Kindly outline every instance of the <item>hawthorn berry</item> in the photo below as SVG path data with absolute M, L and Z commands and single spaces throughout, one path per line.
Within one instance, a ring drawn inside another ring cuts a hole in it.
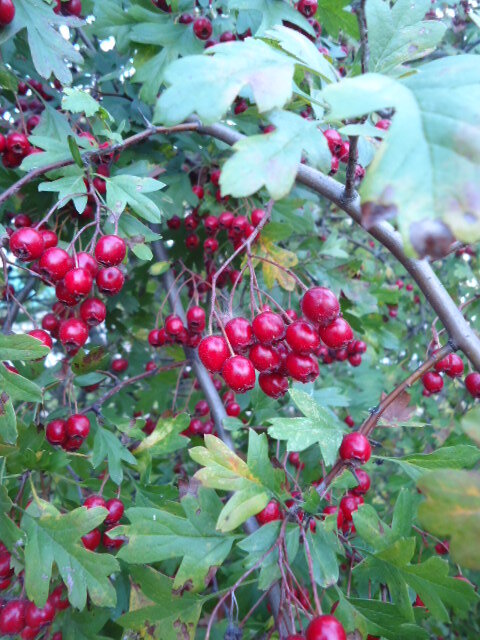
M 319 326 L 324 327 L 328 325 L 337 318 L 340 312 L 340 306 L 338 300 L 332 291 L 323 287 L 314 287 L 305 293 L 301 301 L 301 308 L 304 315 L 311 321 Z
M 95 278 L 99 270 L 99 266 L 97 262 L 94 257 L 89 254 L 85 252 L 81 252 L 77 254 L 76 259 L 78 267 L 88 270 L 93 278 Z
M 171 315 L 166 318 L 165 323 L 165 330 L 170 337 L 174 338 L 180 335 L 184 329 L 182 319 L 175 315 Z
M 53 344 L 52 340 L 50 336 L 47 332 L 43 330 L 35 329 L 36 330 L 29 331 L 28 334 L 29 335 L 35 338 L 41 342 L 42 344 L 50 349 L 52 348 Z
M 370 458 L 371 454 L 371 447 L 367 438 L 362 434 L 358 432 L 352 432 L 354 433 L 349 433 L 344 436 L 339 450 L 340 457 L 345 461 L 357 461 L 364 465 Z
M 67 436 L 66 427 L 66 421 L 61 419 L 55 419 L 47 424 L 45 431 L 45 436 L 48 442 L 53 445 L 63 445 L 66 440 Z
M 101 542 L 101 533 L 99 529 L 93 529 L 93 530 L 84 535 L 81 539 L 83 544 L 86 549 L 93 552 L 98 548 Z
M 225 408 L 226 412 L 229 417 L 237 417 L 239 416 L 241 412 L 241 408 L 239 404 L 235 402 L 229 402 L 226 406 Z
M 97 298 L 90 298 L 83 301 L 80 307 L 80 317 L 85 322 L 88 327 L 96 326 L 104 322 L 106 315 L 106 307 L 104 303 Z
M 9 24 L 13 21 L 15 14 L 15 7 L 12 0 L 0 0 L 0 25 L 5 26 Z
M 55 247 L 58 243 L 58 237 L 56 233 L 52 230 L 48 229 L 40 229 L 40 233 L 44 241 L 44 249 L 46 250 L 50 248 Z
M 105 267 L 110 267 L 119 265 L 124 260 L 126 253 L 126 244 L 123 239 L 116 235 L 104 235 L 97 243 L 95 249 L 95 258 L 99 264 Z
M 29 602 L 26 606 L 25 613 L 25 621 L 27 626 L 37 630 L 38 634 L 38 629 L 52 622 L 55 616 L 55 608 L 48 600 L 43 608 L 38 608 L 33 602 Z
M 308 18 L 314 16 L 318 8 L 318 0 L 299 0 L 297 6 L 297 10 L 303 15 Z
M 203 338 L 198 347 L 198 354 L 201 361 L 207 370 L 213 373 L 221 371 L 224 364 L 230 354 L 226 340 L 221 336 L 210 336 Z
M 346 521 L 352 521 L 353 517 L 353 513 L 358 510 L 359 506 L 364 503 L 363 496 L 348 493 L 340 500 L 340 508 Z
M 196 234 L 193 233 L 188 235 L 187 236 L 185 240 L 186 247 L 191 250 L 193 250 L 197 249 L 200 243 L 200 239 L 199 238 Z
M 468 374 L 465 378 L 465 385 L 467 389 L 471 396 L 475 398 L 480 398 L 480 373 L 476 372 L 473 372 Z
M 270 311 L 265 311 L 254 317 L 252 324 L 252 329 L 254 334 L 258 341 L 264 345 L 268 345 L 278 341 L 284 338 L 286 331 L 284 321 L 280 315 Z
M 89 270 L 79 267 L 71 270 L 65 275 L 64 282 L 66 289 L 73 295 L 79 298 L 84 297 L 90 293 L 93 283 L 93 279 Z
M 423 375 L 422 380 L 423 385 L 426 390 L 430 393 L 439 393 L 442 389 L 444 384 L 443 379 L 439 373 L 429 371 Z
M 129 364 L 128 360 L 124 358 L 119 357 L 112 360 L 111 366 L 111 370 L 115 373 L 123 373 L 128 368 Z
M 174 230 L 178 230 L 181 226 L 181 220 L 178 216 L 174 215 L 173 217 L 168 220 L 167 221 L 167 225 L 169 229 Z
M 332 349 L 340 349 L 347 346 L 353 339 L 353 332 L 349 324 L 344 318 L 338 317 L 328 325 L 323 327 L 320 327 L 319 332 L 320 337 L 327 346 Z
M 346 633 L 342 624 L 332 615 L 322 615 L 313 619 L 310 623 L 306 631 L 306 640 L 347 640 Z
M 450 359 L 449 366 L 446 370 L 446 375 L 452 378 L 458 377 L 462 375 L 464 371 L 464 364 L 462 358 L 456 354 L 452 353 L 454 354 L 450 354 Z
M 74 262 L 72 257 L 63 249 L 59 247 L 51 247 L 46 250 L 41 257 L 39 263 L 39 267 L 40 273 L 53 282 L 58 282 L 64 278 L 68 272 L 74 268 Z
M 125 279 L 121 271 L 116 267 L 109 267 L 98 271 L 96 278 L 96 283 L 100 292 L 108 296 L 114 296 L 120 292 L 124 284 Z
M 97 495 L 90 495 L 85 500 L 83 504 L 83 506 L 87 508 L 88 509 L 99 507 L 106 508 L 106 503 L 105 499 L 101 496 Z
M 315 351 L 320 346 L 320 340 L 318 334 L 312 325 L 306 321 L 302 320 L 297 320 L 288 326 L 286 332 L 286 341 L 294 352 L 301 355 L 307 355 Z
M 228 321 L 225 326 L 225 332 L 232 348 L 237 353 L 242 353 L 254 342 L 254 333 L 251 324 L 244 317 L 236 317 Z
M 66 320 L 65 320 L 60 324 L 59 333 L 59 339 L 69 353 L 72 353 L 82 347 L 86 342 L 88 338 L 88 326 L 83 320 L 76 318 L 71 318 Z
M 226 230 L 230 229 L 233 223 L 235 217 L 233 213 L 227 211 L 223 211 L 220 215 L 218 219 L 219 227 Z
M 116 498 L 112 498 L 106 502 L 106 507 L 108 511 L 108 514 L 105 520 L 105 525 L 111 525 L 119 522 L 123 515 L 124 511 L 124 505 L 122 501 Z
M 114 527 L 108 529 L 103 533 L 102 538 L 102 542 L 103 546 L 107 549 L 113 550 L 117 550 L 123 545 L 125 541 L 120 538 L 113 538 L 107 534 L 110 530 Z
M 43 317 L 42 322 L 42 328 L 47 331 L 51 333 L 55 333 L 59 326 L 59 319 L 52 313 L 48 313 Z
M 198 306 L 193 306 L 188 310 L 186 315 L 188 330 L 195 333 L 200 333 L 205 330 L 206 321 L 206 317 L 205 312 L 203 308 Z
M 270 522 L 282 519 L 282 514 L 279 503 L 275 500 L 271 500 L 256 516 L 256 520 L 261 526 Z
M 269 373 L 275 371 L 281 365 L 281 358 L 278 352 L 271 346 L 258 343 L 251 347 L 248 358 L 256 369 L 260 372 Z
M 341 529 L 342 525 L 343 525 L 344 517 L 343 511 L 339 508 L 330 504 L 323 509 L 323 513 L 325 516 L 334 515 L 336 514 L 337 516 L 336 520 L 338 529 Z
M 25 626 L 25 617 L 26 603 L 22 600 L 15 599 L 6 603 L 0 611 L 0 634 L 11 635 L 20 634 L 23 630 Z
M 40 258 L 44 250 L 44 241 L 41 233 L 36 230 L 29 227 L 24 227 L 14 232 L 10 237 L 9 242 L 9 247 L 13 254 L 22 261 L 29 262 Z
M 319 370 L 318 361 L 310 355 L 303 356 L 292 352 L 287 355 L 286 362 L 286 368 L 290 376 L 294 379 L 303 383 L 312 382 L 319 376 Z
M 222 375 L 228 387 L 229 387 L 236 393 L 243 393 L 254 388 L 256 380 L 255 371 L 252 363 L 246 358 L 239 355 L 235 355 L 226 360 L 222 368 Z
M 193 25 L 193 29 L 195 36 L 201 40 L 208 40 L 212 34 L 213 30 L 212 24 L 209 19 L 204 17 L 200 17 L 195 20 Z
M 26 135 L 22 133 L 18 132 L 10 132 L 6 138 L 6 152 L 9 152 L 20 158 L 24 157 L 29 154 L 30 148 L 30 144 Z M 5 0 L 1 1 L 5 3 Z
M 371 483 L 370 477 L 368 473 L 362 469 L 357 469 L 355 473 L 358 480 L 358 484 L 351 491 L 354 495 L 359 495 L 367 493 L 370 487 Z
M 66 432 L 68 438 L 72 438 L 84 440 L 89 434 L 90 430 L 90 423 L 89 419 L 85 416 L 81 414 L 74 414 L 68 418 L 66 422 Z

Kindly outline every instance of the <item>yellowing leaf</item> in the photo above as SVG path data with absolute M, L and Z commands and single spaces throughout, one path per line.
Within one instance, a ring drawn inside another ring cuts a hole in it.
M 283 269 L 290 269 L 298 264 L 298 258 L 296 254 L 286 249 L 280 247 L 272 242 L 260 240 L 260 250 L 257 255 L 265 258 L 274 263 L 262 261 L 263 276 L 266 286 L 270 289 L 274 287 L 277 281 L 279 286 L 288 291 L 293 291 L 295 288 L 295 279 Z

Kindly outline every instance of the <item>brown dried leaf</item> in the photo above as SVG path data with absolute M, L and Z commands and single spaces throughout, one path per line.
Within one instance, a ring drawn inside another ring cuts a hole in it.
M 407 392 L 405 391 L 397 397 L 383 413 L 379 421 L 379 426 L 391 427 L 395 427 L 409 422 L 416 408 L 409 405 L 412 396 Z M 381 401 L 385 398 L 386 394 L 382 393 Z

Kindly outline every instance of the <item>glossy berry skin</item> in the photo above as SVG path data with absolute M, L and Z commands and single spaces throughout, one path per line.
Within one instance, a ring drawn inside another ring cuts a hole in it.
M 331 349 L 341 349 L 347 346 L 353 339 L 353 332 L 347 321 L 340 317 L 338 317 L 331 323 L 328 326 L 319 328 L 319 335 L 323 342 Z
M 311 356 L 303 356 L 290 352 L 286 359 L 286 368 L 290 376 L 294 379 L 303 383 L 312 382 L 319 376 L 319 368 L 317 360 Z
M 0 611 L 0 634 L 5 635 L 13 635 L 21 633 L 25 626 L 25 615 L 26 603 L 21 600 L 10 600 Z
M 111 366 L 111 370 L 115 373 L 123 373 L 128 368 L 129 364 L 128 360 L 124 358 L 116 358 L 112 361 Z
M 117 266 L 124 260 L 126 253 L 126 244 L 124 240 L 118 236 L 114 235 L 107 235 L 100 238 L 95 248 L 95 258 L 99 264 L 105 267 Z
M 194 306 L 187 310 L 186 316 L 187 320 L 188 330 L 195 333 L 200 333 L 205 330 L 206 320 L 206 316 L 205 312 L 203 308 L 198 306 Z
M 353 428 L 355 426 L 355 422 L 351 415 L 347 415 L 344 421 L 346 425 L 350 428 Z
M 391 121 L 387 119 L 380 119 L 375 125 L 375 127 L 382 130 L 388 130 L 391 124 Z
M 252 327 L 248 321 L 242 317 L 237 317 L 230 320 L 225 326 L 225 332 L 232 348 L 237 353 L 242 353 L 254 342 L 254 336 Z
M 108 296 L 114 296 L 120 292 L 124 284 L 125 279 L 121 271 L 116 267 L 108 267 L 99 271 L 96 277 L 96 283 L 100 292 Z
M 318 4 L 317 0 L 299 0 L 297 6 L 297 10 L 303 15 L 308 18 L 314 16 L 318 8 Z
M 14 221 L 14 226 L 17 228 L 27 227 L 31 227 L 32 225 L 32 221 L 29 215 L 23 214 L 19 213 L 21 214 L 16 215 Z
M 364 465 L 370 458 L 371 454 L 371 447 L 367 438 L 362 434 L 358 432 L 353 432 L 345 435 L 342 441 L 339 451 L 340 457 L 345 461 L 357 461 Z
M 65 276 L 64 280 L 65 286 L 71 293 L 79 298 L 84 297 L 90 293 L 93 283 L 93 279 L 89 270 L 80 267 L 70 270 Z
M 443 379 L 439 373 L 429 371 L 423 375 L 422 380 L 423 385 L 426 390 L 430 393 L 439 393 L 442 389 L 444 384 Z
M 24 227 L 14 232 L 10 237 L 9 242 L 9 247 L 13 254 L 20 260 L 24 262 L 29 262 L 38 259 L 42 254 L 44 250 L 44 241 L 41 234 L 34 229 L 28 227 Z
M 109 525 L 118 523 L 123 516 L 124 510 L 124 506 L 121 500 L 114 498 L 107 501 L 106 506 L 109 512 L 105 520 L 105 524 Z
M 463 375 L 464 371 L 464 364 L 462 358 L 456 354 L 452 353 L 454 354 L 450 354 L 450 360 L 448 369 L 446 371 L 447 376 L 451 378 L 459 377 L 459 376 Z
M 251 222 L 254 227 L 258 226 L 265 216 L 266 212 L 262 209 L 253 209 L 251 213 Z
M 9 152 L 21 158 L 25 157 L 29 153 L 30 149 L 30 144 L 26 135 L 22 133 L 18 132 L 13 132 L 7 135 L 6 142 L 6 152 Z
M 108 535 L 108 530 L 103 533 L 102 538 L 102 542 L 103 546 L 107 549 L 114 550 L 118 550 L 124 544 L 124 540 L 120 538 L 113 538 Z
M 165 323 L 165 330 L 170 337 L 174 338 L 180 335 L 184 329 L 183 323 L 179 316 L 171 315 L 166 318 Z
M 249 354 L 249 359 L 255 368 L 260 372 L 270 373 L 278 369 L 281 363 L 281 358 L 278 352 L 273 347 L 260 344 L 256 344 L 251 347 Z
M 352 488 L 351 492 L 356 495 L 361 495 L 367 493 L 370 488 L 371 484 L 370 477 L 367 472 L 362 469 L 356 469 L 356 475 L 359 481 L 356 487 Z
M 332 129 L 326 129 L 323 133 L 327 141 L 329 149 L 333 156 L 337 156 L 341 149 L 343 142 L 340 134 L 336 130 Z
M 52 340 L 50 336 L 46 331 L 42 330 L 33 330 L 27 333 L 29 335 L 35 338 L 41 342 L 42 344 L 50 349 L 52 348 L 53 344 Z
M 256 520 L 261 526 L 270 522 L 276 521 L 282 519 L 282 513 L 279 504 L 275 500 L 271 500 L 264 508 L 263 510 L 259 512 L 256 516 Z
M 314 287 L 305 293 L 301 301 L 301 308 L 304 315 L 311 321 L 321 327 L 325 327 L 338 317 L 340 310 L 340 306 L 338 300 L 332 291 L 323 287 Z
M 233 213 L 227 211 L 223 211 L 220 215 L 218 219 L 219 224 L 219 228 L 227 230 L 230 229 L 233 223 L 235 217 Z
M 83 544 L 86 549 L 93 552 L 98 548 L 101 542 L 101 537 L 102 537 L 101 533 L 99 529 L 94 529 L 86 534 L 81 538 Z
M 264 345 L 268 345 L 283 339 L 286 331 L 284 321 L 280 315 L 269 311 L 264 311 L 254 318 L 252 325 L 253 332 L 258 341 Z
M 25 621 L 27 626 L 36 629 L 52 622 L 55 616 L 55 608 L 48 600 L 43 608 L 38 608 L 33 602 L 29 602 L 26 606 L 25 615 Z
M 0 25 L 5 26 L 9 24 L 13 21 L 15 14 L 15 8 L 12 0 L 0 0 Z
M 202 186 L 200 185 L 194 185 L 192 188 L 193 195 L 194 193 L 200 201 L 201 200 L 204 198 L 204 190 Z M 194 25 L 194 29 L 195 31 L 195 27 Z
M 207 370 L 213 373 L 221 371 L 224 364 L 230 354 L 226 340 L 221 336 L 209 336 L 204 338 L 200 343 L 198 349 L 199 358 Z
M 199 238 L 196 234 L 192 233 L 187 236 L 185 242 L 187 248 L 191 250 L 193 250 L 197 249 L 200 243 L 200 239 Z
M 168 220 L 167 221 L 167 225 L 169 229 L 174 230 L 178 230 L 181 226 L 181 220 L 178 216 L 174 215 L 173 217 Z
M 97 495 L 91 495 L 84 501 L 83 506 L 89 509 L 99 507 L 106 508 L 106 503 L 105 499 L 101 496 Z
M 85 344 L 88 338 L 88 327 L 84 321 L 77 318 L 72 318 L 62 321 L 59 331 L 59 337 L 60 341 L 69 353 L 80 348 Z
M 227 404 L 225 408 L 226 412 L 229 417 L 237 417 L 239 416 L 241 412 L 241 408 L 239 404 L 235 402 L 231 402 Z
M 97 262 L 94 257 L 89 254 L 85 252 L 81 252 L 77 254 L 77 263 L 78 267 L 88 270 L 93 278 L 95 278 L 99 270 L 99 266 Z
M 309 625 L 306 632 L 306 640 L 347 640 L 346 633 L 342 624 L 332 615 L 321 615 L 321 616 L 314 618 Z
M 287 326 L 286 337 L 286 341 L 294 352 L 304 356 L 315 351 L 320 345 L 320 340 L 318 335 L 313 326 L 307 322 L 302 320 L 298 320 Z
M 213 30 L 212 24 L 208 18 L 200 17 L 195 20 L 193 25 L 193 29 L 195 36 L 201 40 L 207 40 L 211 37 Z
M 90 327 L 96 326 L 104 322 L 106 315 L 106 307 L 104 303 L 97 298 L 91 298 L 82 302 L 80 309 L 80 315 L 83 321 Z
M 222 375 L 228 387 L 236 393 L 243 393 L 254 388 L 256 380 L 255 371 L 252 363 L 246 358 L 239 355 L 228 358 L 225 362 L 222 369 Z
M 81 414 L 74 414 L 68 418 L 66 422 L 66 427 L 67 437 L 72 438 L 77 438 L 83 440 L 89 435 L 90 429 L 90 423 L 89 419 L 85 416 Z
M 480 373 L 476 372 L 473 372 L 468 374 L 465 378 L 465 385 L 469 393 L 475 398 L 480 398 Z
M 154 329 L 149 332 L 148 339 L 149 344 L 153 347 L 156 348 L 163 346 L 166 342 L 166 333 L 164 329 Z
M 47 331 L 51 332 L 55 332 L 58 328 L 59 322 L 58 318 L 52 313 L 48 313 L 43 317 L 42 322 L 42 328 Z
M 45 431 L 45 435 L 48 442 L 53 445 L 63 445 L 67 437 L 66 432 L 66 421 L 61 419 L 55 419 L 47 424 Z
M 352 522 L 353 517 L 353 513 L 358 510 L 359 506 L 364 503 L 363 497 L 361 496 L 348 493 L 348 494 L 343 497 L 340 502 L 340 508 L 343 514 L 344 520 Z
M 289 386 L 288 380 L 286 377 L 276 373 L 269 374 L 265 373 L 261 373 L 258 379 L 259 385 L 265 395 L 277 399 L 283 397 L 288 390 Z
M 73 258 L 64 250 L 58 247 L 51 247 L 44 252 L 39 262 L 39 266 L 40 272 L 53 282 L 58 282 L 64 278 L 69 271 L 73 269 L 74 265 Z
M 44 241 L 44 248 L 45 250 L 49 248 L 55 247 L 58 243 L 58 238 L 57 234 L 53 231 L 49 229 L 45 229 L 40 231 L 41 234 Z
M 56 284 L 55 290 L 55 294 L 59 302 L 63 303 L 64 305 L 72 307 L 76 305 L 79 299 L 69 291 L 67 289 L 62 279 L 61 281 Z M 64 315 L 69 316 L 69 312 Z

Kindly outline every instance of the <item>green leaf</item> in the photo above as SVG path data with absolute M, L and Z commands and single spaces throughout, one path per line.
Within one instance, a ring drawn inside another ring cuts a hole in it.
M 15 444 L 17 439 L 17 428 L 15 411 L 10 397 L 3 391 L 0 394 L 0 440 L 9 444 Z
M 478 445 L 480 445 L 480 407 L 473 407 L 462 417 L 461 422 L 461 426 L 464 432 Z
M 70 84 L 72 80 L 71 63 L 78 64 L 83 63 L 83 58 L 72 42 L 62 36 L 58 29 L 59 25 L 66 25 L 70 27 L 80 27 L 84 22 L 74 17 L 66 18 L 53 12 L 51 5 L 39 0 L 15 0 L 15 17 L 13 21 L 7 28 L 3 28 L 0 37 L 0 43 L 4 41 L 26 27 L 28 42 L 33 62 L 37 71 L 43 78 L 48 79 L 53 75 L 63 84 Z
M 153 254 L 150 248 L 146 244 L 140 243 L 142 244 L 136 244 L 132 246 L 132 251 L 140 260 L 145 261 L 149 261 L 153 259 Z
M 289 393 L 299 410 L 303 413 L 305 417 L 293 418 L 270 418 L 269 421 L 271 425 L 268 429 L 268 434 L 274 439 L 287 441 L 287 450 L 301 452 L 316 443 L 319 445 L 326 464 L 331 465 L 335 460 L 343 437 L 341 425 L 334 414 L 316 402 L 313 397 L 306 393 L 292 388 Z
M 325 80 L 329 82 L 336 82 L 338 79 L 338 75 L 335 69 L 325 57 L 318 49 L 313 42 L 302 34 L 295 30 L 281 25 L 277 25 L 272 29 L 266 32 L 266 36 L 278 42 L 283 50 L 292 55 L 300 62 L 310 69 L 318 74 Z
M 18 81 L 15 75 L 9 71 L 9 69 L 4 66 L 0 66 L 0 86 L 7 91 L 16 92 L 18 88 Z
M 12 508 L 13 504 L 9 497 L 5 486 L 0 486 L 0 530 L 2 533 L 2 541 L 9 550 L 11 551 L 18 542 L 23 539 L 24 535 L 23 531 L 21 531 L 15 522 L 10 518 L 9 514 Z
M 203 467 L 193 475 L 203 486 L 233 492 L 233 495 L 222 510 L 217 523 L 217 528 L 224 532 L 233 530 L 249 518 L 263 509 L 267 504 L 272 492 L 279 487 L 279 474 L 275 474 L 268 457 L 268 448 L 265 434 L 258 436 L 254 431 L 249 430 L 249 446 L 248 463 L 245 462 L 225 445 L 219 438 L 209 435 L 204 437 L 205 447 L 195 447 L 189 450 L 190 457 Z
M 162 275 L 167 272 L 170 267 L 170 262 L 168 261 L 165 261 L 161 262 L 157 262 L 150 266 L 149 271 L 149 273 L 153 276 L 158 276 Z
M 85 175 L 82 164 L 82 169 L 78 166 L 67 167 L 62 171 L 63 177 L 48 182 L 44 182 L 39 185 L 39 191 L 46 192 L 58 192 L 58 201 L 63 200 L 65 204 L 72 200 L 77 211 L 81 214 L 84 210 L 87 202 L 87 188 L 84 182 Z M 68 141 L 74 143 L 73 139 L 70 135 Z
M 187 446 L 190 440 L 180 434 L 187 429 L 190 419 L 187 414 L 178 414 L 173 418 L 160 419 L 158 422 L 154 431 L 140 442 L 133 452 L 136 456 L 147 451 L 150 455 L 163 455 L 174 452 Z
M 480 451 L 477 447 L 469 445 L 458 445 L 450 447 L 442 447 L 428 454 L 411 454 L 406 456 L 395 458 L 386 458 L 386 459 L 399 465 L 416 481 L 427 472 L 432 470 L 448 468 L 453 469 L 459 469 L 472 468 L 480 459 Z
M 347 601 L 349 606 L 354 612 L 356 625 L 360 626 L 360 624 L 367 626 L 370 633 L 380 636 L 389 640 L 428 640 L 429 636 L 427 632 L 418 625 L 414 624 L 408 617 L 407 619 L 398 605 L 386 602 L 356 598 L 351 598 Z M 346 601 L 342 598 L 339 609 L 342 610 L 342 606 Z
M 122 461 L 134 466 L 137 466 L 137 461 L 130 451 L 123 445 L 115 435 L 106 429 L 99 426 L 95 434 L 92 455 L 92 464 L 95 469 L 107 459 L 108 468 L 110 477 L 115 484 L 120 485 L 123 479 L 123 472 Z
M 68 142 L 71 153 L 74 160 L 76 164 L 79 168 L 83 169 L 83 164 L 79 148 L 73 136 L 68 136 Z
M 325 136 L 318 128 L 316 123 L 305 119 L 296 114 L 284 111 L 277 111 L 269 115 L 269 120 L 276 126 L 275 130 L 267 134 L 261 134 L 245 138 L 235 143 L 233 156 L 229 158 L 222 168 L 220 183 L 222 193 L 236 197 L 249 196 L 265 186 L 272 197 L 277 200 L 287 195 L 293 186 L 303 150 L 305 150 L 314 164 L 326 169 L 331 160 Z
M 282 107 L 292 94 L 293 86 L 294 60 L 280 51 L 274 49 L 261 41 L 249 38 L 242 42 L 231 42 L 210 47 L 208 55 L 190 56 L 175 61 L 168 68 L 165 74 L 165 80 L 171 86 L 161 94 L 154 111 L 154 122 L 172 125 L 183 121 L 193 114 L 197 114 L 204 123 L 213 123 L 220 120 L 241 90 L 248 86 L 251 90 L 259 111 L 263 112 Z
M 447 27 L 441 21 L 423 20 L 424 16 L 431 6 L 430 0 L 398 0 L 392 7 L 384 0 L 369 0 L 366 6 L 366 16 L 368 29 L 369 57 L 369 71 L 387 73 L 406 62 L 426 56 L 433 51 L 444 35 Z
M 100 104 L 86 91 L 76 88 L 70 88 L 68 87 L 64 89 L 62 99 L 62 109 L 66 110 L 72 113 L 84 113 L 86 117 L 90 117 L 97 113 L 101 108 Z
M 42 500 L 37 499 L 27 509 L 22 519 L 21 526 L 26 535 L 25 558 L 25 584 L 28 597 L 42 608 L 48 596 L 53 564 L 56 564 L 63 581 L 67 587 L 69 599 L 73 606 L 82 609 L 86 606 L 87 593 L 93 604 L 104 607 L 115 606 L 115 590 L 107 577 L 119 569 L 118 563 L 114 557 L 108 554 L 98 554 L 85 549 L 80 538 L 103 522 L 107 514 L 106 510 L 102 508 L 87 509 L 83 507 L 75 509 L 63 515 L 54 506 Z
M 230 552 L 234 537 L 216 533 L 215 526 L 222 504 L 214 492 L 199 488 L 198 497 L 189 494 L 181 502 L 187 517 L 182 517 L 162 510 L 149 508 L 131 508 L 125 513 L 131 524 L 116 528 L 112 535 L 126 535 L 129 542 L 120 549 L 118 557 L 127 562 L 137 564 L 157 562 L 172 558 L 183 558 L 175 577 L 174 588 L 179 589 L 188 584 L 196 591 L 205 588 L 205 580 L 210 568 L 221 565 Z
M 117 217 L 122 213 L 127 205 L 141 217 L 152 223 L 159 223 L 162 218 L 161 213 L 157 205 L 145 194 L 155 192 L 162 188 L 164 184 L 152 178 L 145 178 L 129 175 L 122 174 L 110 178 L 106 178 L 107 189 L 106 198 L 107 205 Z
M 107 368 L 110 357 L 104 346 L 94 347 L 87 352 L 82 349 L 81 348 L 71 361 L 72 370 L 76 375 L 80 375 Z
M 350 11 L 351 0 L 319 0 L 318 4 L 318 8 L 316 16 L 323 28 L 331 35 L 337 39 L 341 30 L 354 38 L 358 38 L 358 25 L 356 16 Z
M 29 137 L 31 144 L 44 151 L 41 153 L 31 154 L 24 158 L 22 162 L 21 169 L 26 171 L 60 161 L 66 161 L 71 159 L 71 153 L 68 141 L 68 136 L 74 135 L 66 116 L 47 105 L 45 109 L 42 113 L 42 117 L 40 123 Z M 78 143 L 83 139 L 77 138 Z
M 0 366 L 0 388 L 10 396 L 15 399 L 30 402 L 40 402 L 42 399 L 42 391 L 36 384 L 18 374 L 8 370 L 2 363 Z
M 455 561 L 465 567 L 477 570 L 480 569 L 480 551 L 478 543 L 480 532 L 480 476 L 477 472 L 447 470 L 435 471 L 423 476 L 417 483 L 426 500 L 419 506 L 419 519 L 428 530 L 439 536 L 451 536 L 450 549 L 450 554 Z
M 312 27 L 304 17 L 285 0 L 229 0 L 229 8 L 244 11 L 254 12 L 258 20 L 259 26 L 253 35 L 262 36 L 268 28 L 280 25 L 285 21 L 298 25 L 304 31 L 312 35 L 314 34 Z
M 477 107 L 480 97 L 480 69 L 477 55 L 460 55 L 430 62 L 420 67 L 417 73 L 399 82 L 377 74 L 368 74 L 327 86 L 322 93 L 331 107 L 330 118 L 337 119 L 354 118 L 389 107 L 396 108 L 392 124 L 368 170 L 360 191 L 364 205 L 371 203 L 379 205 L 379 212 L 396 210 L 399 227 L 408 246 L 422 229 L 411 227 L 412 223 L 438 217 L 449 225 L 458 238 L 467 242 L 474 242 L 480 238 L 480 130 Z
M 186 592 L 178 596 L 173 593 L 173 580 L 150 567 L 134 566 L 130 570 L 134 583 L 131 590 L 129 611 L 116 620 L 116 623 L 126 629 L 135 631 L 144 632 L 146 621 L 157 628 L 157 632 L 163 640 L 179 640 L 179 629 L 183 640 L 193 640 L 204 600 L 197 595 Z
M 39 340 L 27 334 L 9 335 L 0 334 L 0 360 L 10 360 L 14 361 L 23 360 L 35 360 L 41 358 L 49 353 L 50 349 L 42 344 Z
M 324 524 L 317 520 L 315 532 L 308 530 L 306 535 L 309 549 L 311 555 L 313 568 L 313 575 L 317 584 L 326 589 L 338 581 L 339 573 L 339 568 L 336 553 L 338 546 L 335 532 L 325 530 Z M 304 548 L 305 556 L 307 550 Z

